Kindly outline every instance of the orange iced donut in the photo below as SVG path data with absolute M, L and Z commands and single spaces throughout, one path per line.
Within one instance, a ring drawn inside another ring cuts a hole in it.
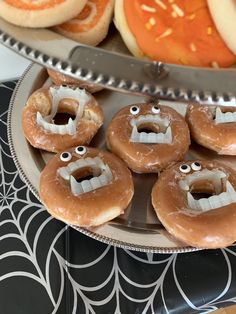
M 88 227 L 100 225 L 116 217 L 124 212 L 132 198 L 134 191 L 132 177 L 130 172 L 123 162 L 111 153 L 98 150 L 94 148 L 90 148 L 82 146 L 67 149 L 67 150 L 54 156 L 47 164 L 41 173 L 39 191 L 41 200 L 50 214 L 56 218 L 73 225 Z
M 93 93 L 97 92 L 103 89 L 103 88 L 95 84 L 89 83 L 84 81 L 78 80 L 63 74 L 59 72 L 54 71 L 49 69 L 47 69 L 48 74 L 52 81 L 55 85 L 70 85 L 77 86 L 83 89 L 83 88 L 87 90 L 88 92 Z
M 161 222 L 164 226 L 173 236 L 191 246 L 206 248 L 221 248 L 232 244 L 236 239 L 236 172 L 232 169 L 222 164 L 212 161 L 189 161 L 176 164 L 161 173 L 152 190 L 152 203 L 158 217 Z
M 210 149 L 215 151 L 219 154 L 228 155 L 236 155 L 236 113 L 234 108 L 226 107 L 222 108 L 218 107 L 213 108 L 205 106 L 197 105 L 190 105 L 188 108 L 186 118 L 189 125 L 190 130 L 192 138 L 199 144 Z
M 236 57 L 227 47 L 218 32 L 210 15 L 206 0 L 177 0 L 173 1 L 163 0 L 158 0 L 154 1 L 150 0 L 120 0 L 115 2 L 115 23 L 125 42 L 130 51 L 137 57 L 148 57 L 152 59 L 168 63 L 181 64 L 185 65 L 213 67 L 226 67 L 235 63 Z
M 57 24 L 62 23 L 74 17 L 79 14 L 86 4 L 87 0 L 22 0 L 0 0 L 0 16 L 4 19 L 13 24 L 26 27 L 38 28 L 45 27 L 49 27 Z
M 141 104 L 136 104 L 128 106 L 120 110 L 113 118 L 108 127 L 106 135 L 107 145 L 110 150 L 124 160 L 129 167 L 135 172 L 142 173 L 147 173 L 158 172 L 168 166 L 172 162 L 181 160 L 188 149 L 190 142 L 190 137 L 188 127 L 183 117 L 173 109 L 169 107 L 152 103 L 145 103 Z
M 67 37 L 84 44 L 94 46 L 98 45 L 106 36 L 108 31 L 109 25 L 113 16 L 114 0 L 88 0 L 82 12 L 77 16 L 73 19 L 55 27 L 54 28 L 55 31 L 62 34 Z
M 76 145 L 80 145 L 89 144 L 91 140 L 96 133 L 103 122 L 103 112 L 93 96 L 78 88 L 60 86 L 58 87 L 42 88 L 34 92 L 29 98 L 23 110 L 22 117 L 22 125 L 25 136 L 32 146 L 52 152 L 57 152 Z

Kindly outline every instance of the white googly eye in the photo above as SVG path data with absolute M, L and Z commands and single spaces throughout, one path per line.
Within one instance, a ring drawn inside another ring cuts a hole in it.
M 191 167 L 190 166 L 186 164 L 182 164 L 179 168 L 179 170 L 183 173 L 189 173 L 191 171 Z
M 79 154 L 80 155 L 84 155 L 85 154 L 87 150 L 86 147 L 82 146 L 77 146 L 75 149 L 75 153 Z
M 61 152 L 60 159 L 61 161 L 66 162 L 70 161 L 72 157 L 71 153 L 67 152 L 63 152 L 62 154 Z
M 191 165 L 192 170 L 197 171 L 201 170 L 201 164 L 198 162 L 193 162 Z
M 130 113 L 134 115 L 137 115 L 138 114 L 140 110 L 138 106 L 134 106 L 130 107 Z
M 158 105 L 154 105 L 152 108 L 152 112 L 155 114 L 161 113 L 160 112 L 160 107 Z

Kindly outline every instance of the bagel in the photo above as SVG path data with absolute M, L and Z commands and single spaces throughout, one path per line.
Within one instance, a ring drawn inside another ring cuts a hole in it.
M 218 32 L 211 17 L 206 0 L 175 0 L 177 1 L 157 0 L 153 1 L 145 0 L 120 0 L 115 2 L 115 24 L 128 48 L 132 54 L 140 58 L 147 58 L 168 63 L 204 67 L 225 67 L 230 66 L 235 63 L 236 57 L 227 47 Z
M 152 203 L 158 218 L 170 234 L 187 244 L 195 247 L 208 248 L 222 248 L 232 244 L 236 239 L 236 171 L 222 164 L 212 161 L 196 160 L 198 161 L 186 161 L 182 163 L 178 163 L 162 172 L 159 177 L 152 190 Z
M 22 113 L 22 126 L 25 136 L 32 146 L 48 151 L 57 152 L 76 145 L 88 145 L 102 124 L 103 122 L 103 112 L 93 96 L 78 88 L 66 87 L 62 86 L 58 87 L 42 88 L 37 90 L 30 96 Z M 57 121 L 57 114 L 63 115 L 59 121 Z
M 124 212 L 131 200 L 134 192 L 132 177 L 130 172 L 123 162 L 115 156 L 108 152 L 100 151 L 97 149 L 80 146 L 68 149 L 64 152 L 56 154 L 47 164 L 40 175 L 39 194 L 42 202 L 52 216 L 69 224 L 86 227 L 98 226 L 116 217 Z
M 80 13 L 86 4 L 87 0 L 25 0 L 0 0 L 0 16 L 7 21 L 13 24 L 20 26 L 34 28 L 40 28 L 53 26 L 64 22 L 74 17 Z

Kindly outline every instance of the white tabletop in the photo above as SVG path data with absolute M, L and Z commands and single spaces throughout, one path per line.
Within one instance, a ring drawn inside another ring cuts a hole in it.
M 0 82 L 12 80 L 20 77 L 24 71 L 31 62 L 28 60 L 20 56 L 14 52 L 0 44 Z

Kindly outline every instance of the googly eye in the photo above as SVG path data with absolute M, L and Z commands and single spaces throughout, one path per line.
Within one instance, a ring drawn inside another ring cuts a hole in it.
M 61 152 L 60 159 L 61 161 L 66 162 L 70 161 L 72 157 L 71 153 L 67 152 L 63 152 L 62 154 Z
M 160 107 L 158 105 L 154 105 L 152 108 L 152 112 L 155 114 L 161 113 L 160 112 Z
M 191 171 L 191 167 L 190 166 L 186 164 L 182 164 L 179 168 L 179 170 L 183 173 L 189 173 Z
M 193 162 L 191 165 L 192 170 L 197 171 L 201 170 L 201 164 L 198 162 Z
M 138 106 L 132 106 L 130 109 L 130 113 L 134 115 L 137 115 L 138 114 L 140 110 Z
M 75 153 L 79 154 L 80 155 L 84 155 L 85 154 L 87 150 L 86 147 L 82 146 L 77 146 L 75 149 Z

